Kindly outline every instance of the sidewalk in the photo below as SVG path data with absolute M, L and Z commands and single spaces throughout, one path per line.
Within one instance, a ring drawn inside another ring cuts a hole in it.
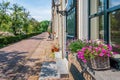
M 24 79 L 31 80 L 38 80 L 38 78 L 40 71 L 40 66 L 42 62 L 48 59 L 47 57 L 49 57 L 46 55 L 50 55 L 47 53 L 51 53 L 51 48 L 50 50 L 51 46 L 55 43 L 53 41 L 47 40 L 48 36 L 48 34 L 47 33 L 43 33 L 41 34 L 28 39 L 24 40 L 21 41 L 4 48 L 0 49 L 0 80 L 26 80 Z
M 28 65 L 34 67 L 34 70 L 37 70 L 39 72 L 35 75 L 31 75 L 28 80 L 34 80 L 38 80 L 40 71 L 41 70 L 37 68 L 41 65 L 37 66 L 35 65 L 37 64 L 41 64 L 46 61 L 47 62 L 54 61 L 54 59 L 50 58 L 51 48 L 54 43 L 55 42 L 47 39 L 48 36 L 46 36 L 46 37 L 39 45 L 34 52 L 34 55 L 33 53 L 30 59 L 35 61 L 32 61 L 34 62 L 28 61 L 26 65 Z M 46 35 L 47 35 L 47 34 L 46 33 Z M 36 78 L 37 79 L 35 79 L 35 78 Z

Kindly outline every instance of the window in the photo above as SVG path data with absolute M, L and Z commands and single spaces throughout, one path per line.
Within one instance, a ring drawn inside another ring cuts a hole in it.
M 90 6 L 89 11 L 89 36 L 90 38 L 88 39 L 103 39 L 106 43 L 110 43 L 113 47 L 114 50 L 120 52 L 120 0 L 89 0 L 89 8 Z
M 92 14 L 103 11 L 104 4 L 103 0 L 91 0 L 90 3 L 90 13 Z
M 73 9 L 68 13 L 67 20 L 67 31 L 68 35 L 69 35 L 74 37 L 75 35 L 75 9 Z
M 102 39 L 103 41 L 104 35 L 104 28 L 103 30 L 104 26 L 104 16 L 98 16 L 100 17 L 95 17 L 91 19 L 91 32 L 90 30 L 91 34 L 91 39 L 93 40 L 98 39 Z
M 109 0 L 109 7 L 114 7 L 115 6 L 120 5 L 120 0 Z
M 120 61 L 117 59 L 120 59 L 120 0 L 89 0 L 89 5 L 88 3 L 89 10 L 88 14 L 89 13 L 88 21 L 89 19 L 88 23 L 89 21 L 88 25 L 89 24 L 88 28 L 89 30 L 88 29 L 89 33 L 88 31 L 89 35 L 88 33 L 89 37 L 88 35 L 89 39 L 95 40 L 93 39 L 103 39 L 106 44 L 108 44 L 112 45 L 113 51 L 119 53 L 119 57 L 117 54 L 117 58 L 113 60 L 111 58 L 111 64 L 114 64 L 110 66 L 117 68 L 118 70 L 118 66 L 116 66 L 120 64 L 115 62 Z
M 67 29 L 66 27 L 67 31 L 67 38 L 75 38 L 76 36 L 76 6 L 74 6 L 76 1 L 77 0 L 68 0 L 67 11 L 67 17 L 66 15 L 67 21 Z
M 65 4 L 67 4 L 68 0 L 65 0 Z
M 114 48 L 114 50 L 120 52 L 120 10 L 110 13 L 109 17 L 110 15 L 110 33 L 111 39 L 111 43 Z
M 73 6 L 73 0 L 68 0 L 67 11 L 71 9 Z

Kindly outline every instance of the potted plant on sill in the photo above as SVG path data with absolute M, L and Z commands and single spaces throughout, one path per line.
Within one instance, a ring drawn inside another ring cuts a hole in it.
M 104 42 L 100 40 L 96 40 L 94 41 L 90 41 L 86 42 L 87 45 L 80 50 L 78 52 L 78 59 L 80 59 L 85 63 L 89 63 L 90 61 L 91 68 L 97 70 L 109 69 L 110 68 L 110 64 L 109 57 L 113 56 L 115 53 L 116 55 L 116 53 L 112 51 L 112 47 L 109 45 L 104 44 Z
M 51 50 L 53 54 L 54 54 L 56 59 L 58 58 L 62 58 L 62 55 L 60 51 L 59 45 L 53 45 Z
M 54 45 L 51 50 L 54 54 L 54 52 L 59 52 L 59 50 L 58 46 L 56 46 Z

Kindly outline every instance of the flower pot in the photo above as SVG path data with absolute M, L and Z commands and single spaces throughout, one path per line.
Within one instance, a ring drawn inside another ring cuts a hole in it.
M 96 57 L 92 59 L 90 59 L 90 65 L 92 69 L 97 70 L 101 70 L 110 69 L 110 62 L 109 57 L 105 56 L 101 57 L 97 56 L 99 57 Z

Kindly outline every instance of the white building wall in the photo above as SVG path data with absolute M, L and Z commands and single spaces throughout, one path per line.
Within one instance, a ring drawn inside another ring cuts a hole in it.
M 88 39 L 88 0 L 78 0 L 79 2 L 79 9 L 78 7 L 79 13 L 78 12 L 79 18 L 79 24 L 78 22 L 79 26 L 79 34 L 78 38 L 81 39 Z
M 66 55 L 66 15 L 62 16 L 62 35 L 63 39 L 62 37 L 63 41 L 62 39 L 63 51 L 63 57 L 67 56 Z M 63 6 L 62 10 L 64 11 L 66 8 L 65 0 L 62 0 L 63 4 L 61 5 Z

